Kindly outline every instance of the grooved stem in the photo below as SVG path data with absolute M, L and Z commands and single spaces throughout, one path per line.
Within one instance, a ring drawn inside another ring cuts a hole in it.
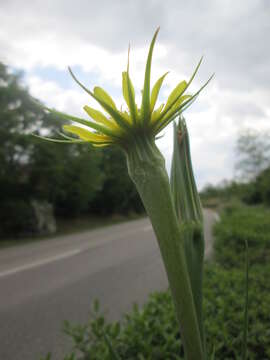
M 127 159 L 129 175 L 135 184 L 143 202 L 152 223 L 153 228 L 157 238 L 160 250 L 165 267 L 175 306 L 177 316 L 180 326 L 181 338 L 184 344 L 185 358 L 188 360 L 203 360 L 203 350 L 193 296 L 186 262 L 183 235 L 180 229 L 173 203 L 168 176 L 165 167 L 165 161 L 154 142 L 144 137 L 138 139 L 127 148 Z

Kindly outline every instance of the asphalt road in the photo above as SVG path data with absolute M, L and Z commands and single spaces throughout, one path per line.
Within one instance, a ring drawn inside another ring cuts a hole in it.
M 63 360 L 63 355 L 70 349 L 70 341 L 61 331 L 63 321 L 67 319 L 73 322 L 86 322 L 92 302 L 97 297 L 110 319 L 118 319 L 124 313 L 131 309 L 133 302 L 141 304 L 146 300 L 149 293 L 158 290 L 166 289 L 168 285 L 155 238 L 149 220 L 143 219 L 112 226 L 88 232 L 80 233 L 16 247 L 0 250 L 0 360 L 38 360 L 49 351 L 52 351 L 54 360 Z M 206 257 L 211 254 L 211 228 L 215 218 L 215 214 L 209 210 L 205 210 Z

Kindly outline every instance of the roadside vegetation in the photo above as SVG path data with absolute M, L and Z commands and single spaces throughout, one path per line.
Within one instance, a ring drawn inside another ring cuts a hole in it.
M 204 284 L 204 312 L 206 339 L 209 357 L 215 349 L 215 359 L 241 360 L 245 290 L 245 239 L 248 240 L 250 261 L 248 347 L 248 359 L 261 360 L 270 358 L 270 335 L 269 324 L 270 302 L 270 282 L 267 281 L 270 271 L 270 211 L 262 207 L 234 206 L 224 210 L 221 216 L 221 220 L 215 225 L 215 237 L 216 235 L 214 258 L 211 262 L 205 263 Z M 170 292 L 166 291 L 151 295 L 141 310 L 136 305 L 132 312 L 126 315 L 120 323 L 108 323 L 100 311 L 97 301 L 93 307 L 89 321 L 83 325 L 77 325 L 66 322 L 64 328 L 64 332 L 73 339 L 74 349 L 65 358 L 65 360 L 99 360 L 114 359 L 110 349 L 112 347 L 119 359 L 132 360 L 168 360 L 183 359 L 183 351 L 177 322 Z
M 56 233 L 62 233 L 70 230 L 69 224 L 74 224 L 77 230 L 83 229 L 114 222 L 129 216 L 133 217 L 144 212 L 143 206 L 135 188 L 127 173 L 125 157 L 120 150 L 113 147 L 96 150 L 89 144 L 49 144 L 41 141 L 29 134 L 35 131 L 39 134 L 54 136 L 59 128 L 59 120 L 52 114 L 45 114 L 35 98 L 34 100 L 22 83 L 22 74 L 12 72 L 5 64 L 0 63 L 0 162 L 1 166 L 0 179 L 1 192 L 0 199 L 0 246 L 4 243 L 24 242 L 49 235 L 48 223 L 56 221 Z M 39 224 L 44 223 L 43 229 Z M 87 216 L 90 221 L 85 221 Z

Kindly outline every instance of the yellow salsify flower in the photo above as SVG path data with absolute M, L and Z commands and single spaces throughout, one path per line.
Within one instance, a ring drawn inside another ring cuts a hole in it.
M 129 54 L 128 58 L 127 71 L 122 73 L 122 87 L 123 95 L 129 111 L 124 111 L 117 109 L 115 103 L 109 94 L 100 87 L 95 87 L 93 91 L 86 88 L 75 76 L 69 67 L 69 71 L 74 80 L 93 98 L 98 102 L 105 111 L 107 115 L 98 110 L 94 109 L 89 106 L 85 105 L 84 109 L 92 120 L 86 120 L 47 108 L 45 109 L 65 120 L 69 120 L 74 124 L 62 126 L 65 133 L 59 133 L 65 139 L 59 139 L 43 138 L 47 140 L 58 142 L 89 142 L 96 146 L 105 146 L 113 144 L 123 145 L 124 149 L 131 139 L 137 136 L 145 135 L 151 138 L 155 138 L 159 132 L 167 126 L 179 113 L 184 111 L 195 99 L 205 86 L 208 84 L 212 77 L 193 95 L 184 94 L 193 80 L 197 72 L 202 61 L 202 57 L 189 81 L 181 81 L 170 94 L 166 103 L 161 105 L 155 109 L 156 104 L 159 92 L 165 77 L 169 73 L 166 73 L 157 80 L 150 92 L 150 77 L 153 49 L 159 29 L 157 29 L 151 43 L 146 64 L 144 84 L 142 95 L 141 107 L 139 108 L 135 101 L 135 91 L 129 75 Z M 78 137 L 76 138 L 64 134 L 69 133 Z
M 156 136 L 161 131 L 193 102 L 212 77 L 193 95 L 186 94 L 186 91 L 193 80 L 203 59 L 201 59 L 189 81 L 181 81 L 170 94 L 166 103 L 156 108 L 156 104 L 159 92 L 167 73 L 160 77 L 150 91 L 150 78 L 153 49 L 159 29 L 157 29 L 151 43 L 147 59 L 142 99 L 140 108 L 136 105 L 135 92 L 129 74 L 129 55 L 126 71 L 122 73 L 122 85 L 123 95 L 129 111 L 123 111 L 117 108 L 111 97 L 101 87 L 95 87 L 93 91 L 89 90 L 78 80 L 70 69 L 71 76 L 86 92 L 98 102 L 107 115 L 86 105 L 84 109 L 92 120 L 86 120 L 46 108 L 50 112 L 66 120 L 70 120 L 72 124 L 63 126 L 64 133 L 60 133 L 63 139 L 56 139 L 44 138 L 50 141 L 75 143 L 88 142 L 95 146 L 120 145 L 126 154 L 128 171 L 130 177 L 136 186 L 152 224 L 158 243 L 167 274 L 174 301 L 176 313 L 181 329 L 181 338 L 183 342 L 186 359 L 191 360 L 201 360 L 205 358 L 204 354 L 203 329 L 200 325 L 202 319 L 198 317 L 196 307 L 200 298 L 195 299 L 187 262 L 185 246 L 186 240 L 190 241 L 190 235 L 182 225 L 177 218 L 164 159 L 155 143 Z

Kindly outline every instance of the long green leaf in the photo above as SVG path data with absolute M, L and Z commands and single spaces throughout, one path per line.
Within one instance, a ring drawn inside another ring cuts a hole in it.
M 244 310 L 243 329 L 243 341 L 242 356 L 242 360 L 246 360 L 247 358 L 247 347 L 248 327 L 248 317 L 249 297 L 249 290 L 248 292 L 249 286 L 249 262 L 248 247 L 248 243 L 246 239 L 245 242 L 245 251 L 246 249 L 245 258 L 245 305 Z
M 64 133 L 60 131 L 57 131 L 58 134 L 62 137 L 66 139 L 71 141 L 75 140 L 79 140 L 80 139 L 69 136 Z M 82 141 L 81 139 L 80 141 Z
M 104 332 L 104 339 L 107 346 L 109 350 L 110 354 L 112 360 L 120 360 L 120 358 L 116 352 L 113 348 L 113 347 L 108 336 Z
M 144 84 L 142 96 L 141 112 L 141 116 L 142 120 L 144 123 L 148 121 L 150 121 L 150 87 L 151 67 L 153 50 L 155 43 L 159 30 L 159 28 L 158 28 L 155 33 L 150 46 L 146 65 L 145 74 Z
M 216 350 L 215 352 L 215 347 L 214 345 L 213 350 L 211 356 L 211 360 L 215 360 L 215 354 Z
M 42 136 L 35 134 L 30 134 L 33 136 L 46 141 L 58 143 L 84 143 L 85 141 L 79 139 L 69 140 L 55 139 L 43 136 Z

